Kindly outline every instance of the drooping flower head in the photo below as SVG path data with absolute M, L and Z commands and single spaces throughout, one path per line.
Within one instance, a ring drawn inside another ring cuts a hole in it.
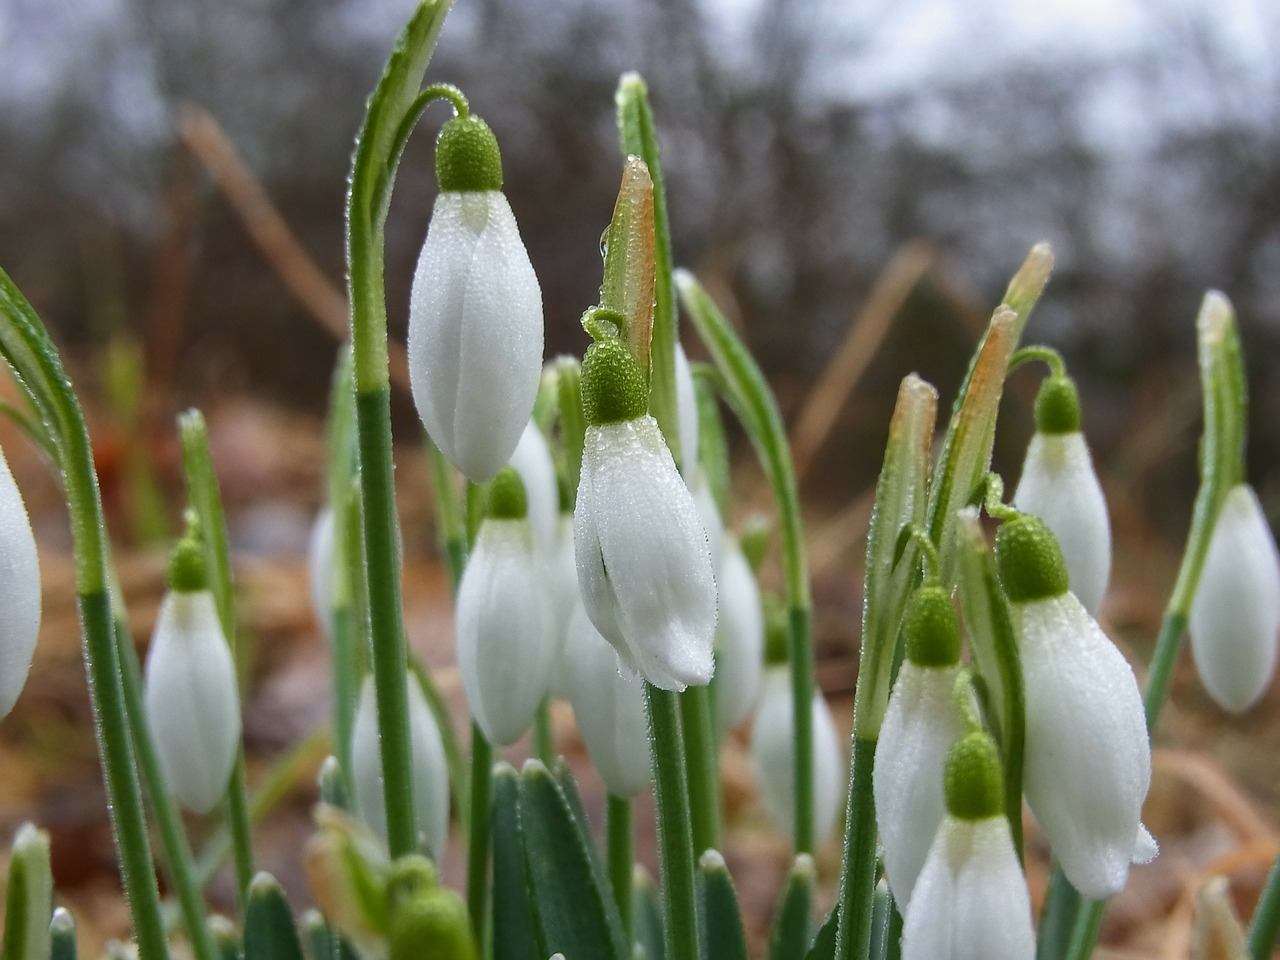
M 1101 899 L 1119 891 L 1126 883 L 1130 862 L 1144 862 L 1155 856 L 1155 844 L 1139 820 L 1151 778 L 1151 758 L 1143 706 L 1132 668 L 1068 588 L 1066 565 L 1051 531 L 1037 518 L 1024 514 L 1001 525 L 996 538 L 997 561 L 1021 655 L 1026 707 L 1024 788 L 1029 805 L 1045 831 L 1070 883 L 1084 895 Z
M 894 683 L 877 743 L 873 787 L 888 880 L 895 899 L 905 908 L 910 902 L 917 879 L 946 810 L 943 793 L 945 762 L 953 743 L 965 732 L 966 723 L 955 702 L 954 691 L 959 673 L 960 637 L 958 620 L 948 592 L 936 584 L 924 584 L 912 594 L 904 611 L 902 629 L 907 654 Z
M 1242 483 L 1229 490 L 1218 514 L 1190 614 L 1189 624 L 1193 656 L 1204 687 L 1219 705 L 1230 711 L 1239 712 L 1254 704 L 1269 685 L 1275 669 L 1280 628 L 1280 558 L 1272 532 L 1252 487 Z
M 540 288 L 502 189 L 502 168 L 496 140 L 484 121 L 472 115 L 455 117 L 443 127 L 437 143 L 436 170 L 440 191 L 415 273 L 411 293 L 408 345 L 412 393 L 425 429 L 447 458 L 472 481 L 488 480 L 511 458 L 532 411 L 542 367 L 543 321 Z
M 1028 890 L 1003 811 L 1003 786 L 997 749 L 988 735 L 974 732 L 956 741 L 947 754 L 945 768 L 946 815 L 937 831 L 905 912 L 902 951 L 903 960 L 1031 960 L 1036 951 Z
M 528 520 L 524 486 L 514 468 L 502 469 L 490 488 L 488 516 L 482 522 L 457 593 L 457 657 L 471 712 L 490 742 L 506 746 L 520 737 L 531 724 L 537 708 L 548 692 L 551 672 L 556 662 L 545 583 L 535 551 L 534 536 Z
M 1018 510 L 1039 517 L 1056 537 L 1066 565 L 1071 590 L 1091 615 L 1098 611 L 1106 591 L 1111 565 L 1111 534 L 1107 507 L 1080 424 L 1080 402 L 1073 380 L 1059 374 L 1044 380 L 1035 402 L 1036 431 L 1027 450 L 1020 481 L 1012 502 Z
M 2 452 L 0 450 L 0 583 L 4 584 L 4 615 L 0 619 L 0 720 L 9 714 L 24 686 L 29 671 L 41 620 L 41 582 L 35 542 L 25 506 Z
M 745 720 L 757 703 L 761 689 L 764 667 L 765 624 L 761 593 L 754 573 L 737 540 L 727 535 L 717 574 L 719 614 L 715 652 L 716 668 L 716 686 L 715 701 L 718 731 L 722 736 Z
M 239 749 L 241 722 L 236 673 L 228 642 L 220 623 L 214 598 L 208 587 L 202 546 L 195 535 L 187 534 L 175 549 L 169 571 L 169 591 L 161 604 L 145 666 L 145 707 L 160 766 L 169 789 L 183 805 L 197 813 L 208 813 L 223 796 Z

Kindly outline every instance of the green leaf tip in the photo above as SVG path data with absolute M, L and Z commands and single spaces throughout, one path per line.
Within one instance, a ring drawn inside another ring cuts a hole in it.
M 435 163 L 437 179 L 442 192 L 467 192 L 500 191 L 503 184 L 502 161 L 496 137 L 486 122 L 477 115 L 455 117 L 444 125 L 437 139 Z
M 527 517 L 527 498 L 525 488 L 518 472 L 512 466 L 506 466 L 499 471 L 490 484 L 488 495 L 488 517 L 497 520 L 519 520 Z
M 951 816 L 964 820 L 980 820 L 1001 815 L 1003 811 L 1003 781 L 998 749 L 990 736 L 982 732 L 973 732 L 958 739 L 951 747 L 946 760 L 944 786 L 947 810 Z
M 1047 378 L 1043 381 L 1036 396 L 1034 410 L 1036 432 L 1059 435 L 1080 432 L 1081 416 L 1079 393 L 1074 382 L 1070 377 L 1054 375 Z
M 634 420 L 644 415 L 648 408 L 648 389 L 645 376 L 635 356 L 621 339 L 614 337 L 595 342 L 587 349 L 582 368 L 582 394 L 585 419 L 589 427 Z
M 904 612 L 902 628 L 907 658 L 917 666 L 937 668 L 954 666 L 959 660 L 961 645 L 958 619 L 948 591 L 936 584 L 924 584 L 910 596 Z
M 1064 559 L 1056 537 L 1038 517 L 1023 514 L 1002 524 L 997 532 L 995 546 L 999 575 L 1009 600 L 1015 603 L 1025 603 L 1059 596 L 1069 590 L 1069 580 Z

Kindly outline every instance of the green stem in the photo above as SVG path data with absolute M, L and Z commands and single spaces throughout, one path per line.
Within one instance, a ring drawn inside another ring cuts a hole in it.
M 666 960 L 696 960 L 699 955 L 699 941 L 696 921 L 694 860 L 692 844 L 692 831 L 685 773 L 686 768 L 678 705 L 674 693 L 657 688 L 646 682 L 645 691 L 652 746 L 661 868 Z
M 1255 910 L 1249 929 L 1248 947 L 1251 960 L 1269 960 L 1280 931 L 1280 857 L 1278 857 L 1268 875 L 1265 887 Z
M 1055 860 L 1051 871 L 1049 883 L 1037 930 L 1037 945 L 1036 960 L 1062 960 L 1069 944 L 1073 924 L 1079 910 L 1082 898 L 1066 879 L 1061 867 Z
M 692 829 L 693 850 L 695 858 L 707 850 L 719 848 L 719 818 L 720 794 L 709 688 L 705 686 L 688 687 L 678 698 L 685 751 L 686 769 Z
M 488 896 L 488 869 L 490 834 L 490 800 L 493 759 L 492 747 L 477 723 L 472 723 L 472 755 L 470 797 L 471 801 L 470 828 L 468 840 L 467 901 L 475 942 L 481 946 L 481 956 L 487 955 L 484 949 Z
M 813 704 L 814 692 L 814 670 L 809 608 L 793 606 L 789 611 L 789 631 L 795 746 L 796 750 L 794 780 L 796 804 L 795 817 L 795 848 L 797 853 L 812 853 L 815 845 L 814 802 Z
M 146 720 L 140 667 L 127 624 L 118 618 L 114 625 L 124 695 L 134 747 L 164 851 L 170 881 L 177 896 L 184 924 L 197 960 L 219 960 L 220 955 L 207 928 L 204 901 L 194 867 L 194 858 L 177 808 L 165 782 Z
M 1043 362 L 1050 369 L 1051 375 L 1058 377 L 1066 377 L 1066 367 L 1061 355 L 1057 350 L 1046 346 L 1036 345 L 1017 349 L 1010 358 L 1008 365 L 1009 373 L 1025 363 L 1037 361 Z
M 56 444 L 72 532 L 78 603 L 83 635 L 83 648 L 92 711 L 123 885 L 132 915 L 140 960 L 159 960 L 168 956 L 159 898 L 140 789 L 130 737 L 108 590 L 108 543 L 90 440 L 80 407 L 53 344 L 38 316 L 7 275 L 0 269 L 0 349 Z
M 550 768 L 555 756 L 554 734 L 551 723 L 550 710 L 550 699 L 545 697 L 536 710 L 534 720 L 534 732 L 535 756 Z
M 847 803 L 845 848 L 844 857 L 846 868 L 842 876 L 838 905 L 840 910 L 835 955 L 840 960 L 867 960 L 871 944 L 873 901 L 876 865 L 876 817 L 872 784 L 877 741 L 855 737 L 853 741 L 851 788 Z
M 606 853 L 608 874 L 627 943 L 632 942 L 632 924 L 631 920 L 632 902 L 633 847 L 632 800 L 617 797 L 611 793 L 607 795 L 606 818 Z

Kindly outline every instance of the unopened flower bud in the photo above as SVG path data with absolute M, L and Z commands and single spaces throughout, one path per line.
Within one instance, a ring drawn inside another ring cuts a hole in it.
M 0 720 L 10 712 L 23 688 L 29 671 L 41 620 L 41 581 L 35 542 L 25 506 L 2 452 L 0 452 L 0 582 L 4 588 L 3 605 L 4 615 L 0 619 Z
M 745 720 L 755 706 L 759 697 L 764 668 L 765 625 L 761 595 L 753 571 L 733 537 L 726 537 L 718 573 L 719 617 L 716 646 L 716 709 L 718 730 L 722 736 Z

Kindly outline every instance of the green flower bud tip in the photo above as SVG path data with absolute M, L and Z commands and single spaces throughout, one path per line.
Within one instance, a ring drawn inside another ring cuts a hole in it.
M 527 498 L 523 483 L 518 472 L 512 467 L 508 466 L 501 469 L 490 484 L 488 496 L 488 516 L 493 519 L 512 520 L 524 519 L 527 515 Z
M 1044 434 L 1067 434 L 1080 432 L 1081 413 L 1078 391 L 1073 380 L 1065 376 L 1051 376 L 1042 382 L 1035 401 L 1035 424 L 1037 432 Z
M 391 920 L 388 947 L 389 960 L 421 960 L 425 958 L 438 958 L 442 960 L 477 960 L 478 955 L 472 935 L 466 905 L 458 894 L 447 887 L 438 886 L 406 901 L 395 910 Z
M 176 592 L 197 592 L 209 588 L 203 546 L 197 536 L 188 533 L 176 545 L 171 555 L 168 570 L 168 580 L 170 589 Z
M 477 192 L 501 190 L 503 182 L 501 158 L 496 138 L 488 125 L 476 115 L 453 118 L 443 126 L 437 140 L 435 165 L 439 188 L 445 192 Z
M 582 382 L 584 415 L 588 426 L 597 426 L 634 420 L 646 414 L 648 409 L 647 384 L 638 362 L 624 342 L 616 337 L 594 342 L 588 349 L 583 361 Z
M 961 646 L 958 620 L 949 594 L 941 586 L 926 584 L 916 589 L 908 601 L 903 617 L 903 631 L 907 658 L 917 666 L 937 668 L 948 667 L 958 664 Z
M 1064 559 L 1056 538 L 1041 520 L 1028 514 L 1022 514 L 1012 520 L 1004 522 L 997 531 L 995 547 L 999 574 L 1009 600 L 1016 603 L 1025 603 L 1060 596 L 1069 590 L 1069 579 Z
M 953 744 L 947 756 L 945 768 L 944 790 L 947 809 L 951 816 L 964 820 L 981 820 L 1001 814 L 1003 806 L 1003 785 L 1001 765 L 997 748 L 991 737 L 985 733 L 973 732 L 962 737 Z

